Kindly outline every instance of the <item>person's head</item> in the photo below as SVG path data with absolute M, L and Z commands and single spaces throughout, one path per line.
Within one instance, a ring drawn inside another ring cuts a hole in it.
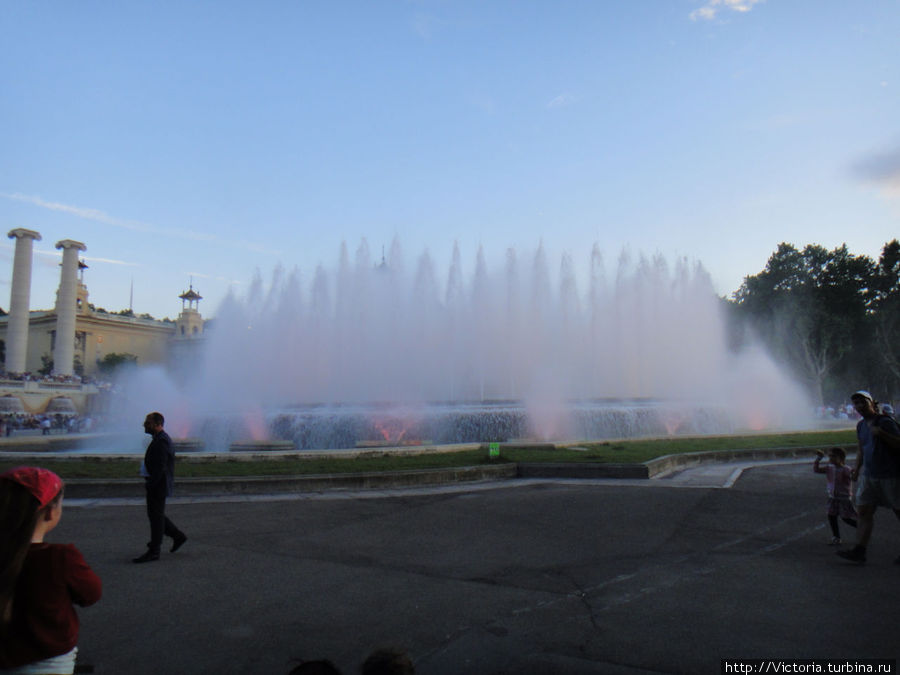
M 162 430 L 164 426 L 164 418 L 162 414 L 158 412 L 151 412 L 146 417 L 144 421 L 144 427 L 145 433 L 153 435 Z
M 888 403 L 882 403 L 880 406 L 881 414 L 890 416 L 894 416 L 894 410 L 892 406 Z
M 860 390 L 853 393 L 851 397 L 851 401 L 854 407 L 859 414 L 864 417 L 870 417 L 876 414 L 876 403 L 870 393 L 864 390 Z
M 360 669 L 361 675 L 414 675 L 415 669 L 411 659 L 405 650 L 397 648 L 381 648 L 371 653 L 363 663 Z
M 318 660 L 310 660 L 301 662 L 290 671 L 287 675 L 341 675 L 340 672 L 332 662 L 326 659 L 320 659 Z
M 17 467 L 0 474 L 0 530 L 4 534 L 0 541 L 0 625 L 5 626 L 9 621 L 14 589 L 29 547 L 34 539 L 42 540 L 44 534 L 54 528 L 59 521 L 62 511 L 63 483 L 59 476 L 48 470 L 35 467 Z
M 843 466 L 846 460 L 846 452 L 841 448 L 836 446 L 829 449 L 828 453 L 829 459 L 831 463 L 837 466 Z

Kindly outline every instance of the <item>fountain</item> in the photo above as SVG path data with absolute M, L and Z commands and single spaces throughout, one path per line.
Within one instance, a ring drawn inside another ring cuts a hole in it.
M 798 387 L 758 348 L 736 354 L 728 351 L 721 305 L 701 264 L 621 254 L 610 277 L 597 244 L 578 271 L 575 258 L 566 253 L 552 266 L 542 245 L 526 255 L 512 249 L 493 266 L 480 248 L 467 275 L 459 247 L 454 247 L 447 270 L 440 271 L 427 250 L 410 267 L 398 241 L 381 260 L 374 260 L 364 240 L 352 259 L 345 244 L 333 268 L 319 266 L 311 276 L 277 267 L 267 285 L 258 274 L 244 297 L 229 296 L 218 310 L 214 326 L 207 334 L 203 362 L 177 386 L 161 369 L 137 368 L 122 382 L 119 415 L 133 424 L 150 408 L 164 411 L 171 435 L 202 438 L 208 450 L 223 450 L 246 439 L 289 441 L 302 450 L 389 444 L 484 442 L 517 438 L 577 440 L 809 427 L 812 409 Z

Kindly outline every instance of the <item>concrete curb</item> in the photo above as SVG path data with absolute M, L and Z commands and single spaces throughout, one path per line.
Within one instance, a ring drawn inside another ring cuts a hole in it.
M 642 463 L 627 464 L 589 463 L 518 463 L 517 477 L 524 478 L 561 478 L 584 479 L 608 478 L 629 479 L 646 479 L 650 477 L 648 466 Z
M 461 482 L 494 481 L 515 478 L 518 470 L 514 462 L 493 465 L 458 467 L 444 469 L 293 476 L 268 476 L 193 478 L 181 478 L 176 480 L 176 497 L 245 494 L 250 495 L 307 492 L 342 489 L 383 489 L 427 485 L 438 485 Z M 144 495 L 142 479 L 71 479 L 66 481 L 66 496 L 73 498 L 109 498 L 140 497 Z
M 387 489 L 417 486 L 431 486 L 462 482 L 499 481 L 515 478 L 608 479 L 643 479 L 660 478 L 678 471 L 708 463 L 767 461 L 782 459 L 812 459 L 817 446 L 805 447 L 699 452 L 664 456 L 644 463 L 502 463 L 439 469 L 307 475 L 194 478 L 179 478 L 176 485 L 176 497 L 224 495 L 252 495 L 341 490 Z M 139 497 L 143 495 L 143 484 L 138 477 L 131 479 L 71 479 L 66 482 L 66 495 L 73 498 L 108 498 Z M 855 451 L 855 447 L 843 446 L 848 455 Z
M 681 470 L 707 463 L 717 463 L 741 461 L 768 461 L 780 459 L 813 459 L 817 449 L 826 449 L 821 446 L 796 447 L 718 451 L 709 451 L 668 455 L 653 459 L 642 464 L 647 468 L 647 478 L 660 477 Z M 848 456 L 855 453 L 857 449 L 855 445 L 843 445 L 842 447 Z

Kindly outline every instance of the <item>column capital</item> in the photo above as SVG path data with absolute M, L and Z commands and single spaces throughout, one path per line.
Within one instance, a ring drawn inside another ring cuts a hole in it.
M 84 243 L 68 239 L 59 241 L 55 245 L 55 249 L 70 249 L 74 248 L 80 251 L 86 251 L 86 246 Z
M 23 228 L 17 228 L 8 232 L 8 238 L 18 238 L 16 239 L 29 238 L 39 241 L 42 239 L 41 234 L 35 231 Z

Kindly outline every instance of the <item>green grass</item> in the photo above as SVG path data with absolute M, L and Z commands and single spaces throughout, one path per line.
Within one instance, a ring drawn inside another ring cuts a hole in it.
M 855 430 L 775 434 L 653 439 L 587 443 L 578 445 L 583 450 L 569 449 L 502 448 L 500 460 L 488 460 L 487 450 L 469 450 L 454 452 L 398 456 L 381 456 L 375 453 L 355 458 L 319 457 L 308 459 L 287 458 L 258 461 L 240 461 L 236 458 L 223 461 L 178 461 L 177 473 L 179 477 L 258 476 L 368 472 L 459 467 L 495 462 L 581 462 L 634 463 L 647 461 L 664 455 L 705 451 L 794 447 L 829 447 L 833 445 L 855 445 Z M 37 453 L 30 462 L 54 471 L 65 479 L 80 478 L 114 479 L 119 478 L 138 478 L 139 457 L 120 459 L 100 456 L 90 457 L 74 455 L 66 460 L 41 461 Z M 0 472 L 23 462 L 13 460 L 4 460 L 0 452 Z
M 504 454 L 514 461 L 584 461 L 618 463 L 644 462 L 664 455 L 694 452 L 799 447 L 828 447 L 836 445 L 856 445 L 855 429 L 846 430 L 781 434 L 692 437 L 665 439 L 641 439 L 603 443 L 590 443 L 579 445 L 588 451 L 582 452 L 567 450 L 566 455 L 550 460 L 545 460 L 526 458 L 527 450 L 520 456 L 518 451 Z

